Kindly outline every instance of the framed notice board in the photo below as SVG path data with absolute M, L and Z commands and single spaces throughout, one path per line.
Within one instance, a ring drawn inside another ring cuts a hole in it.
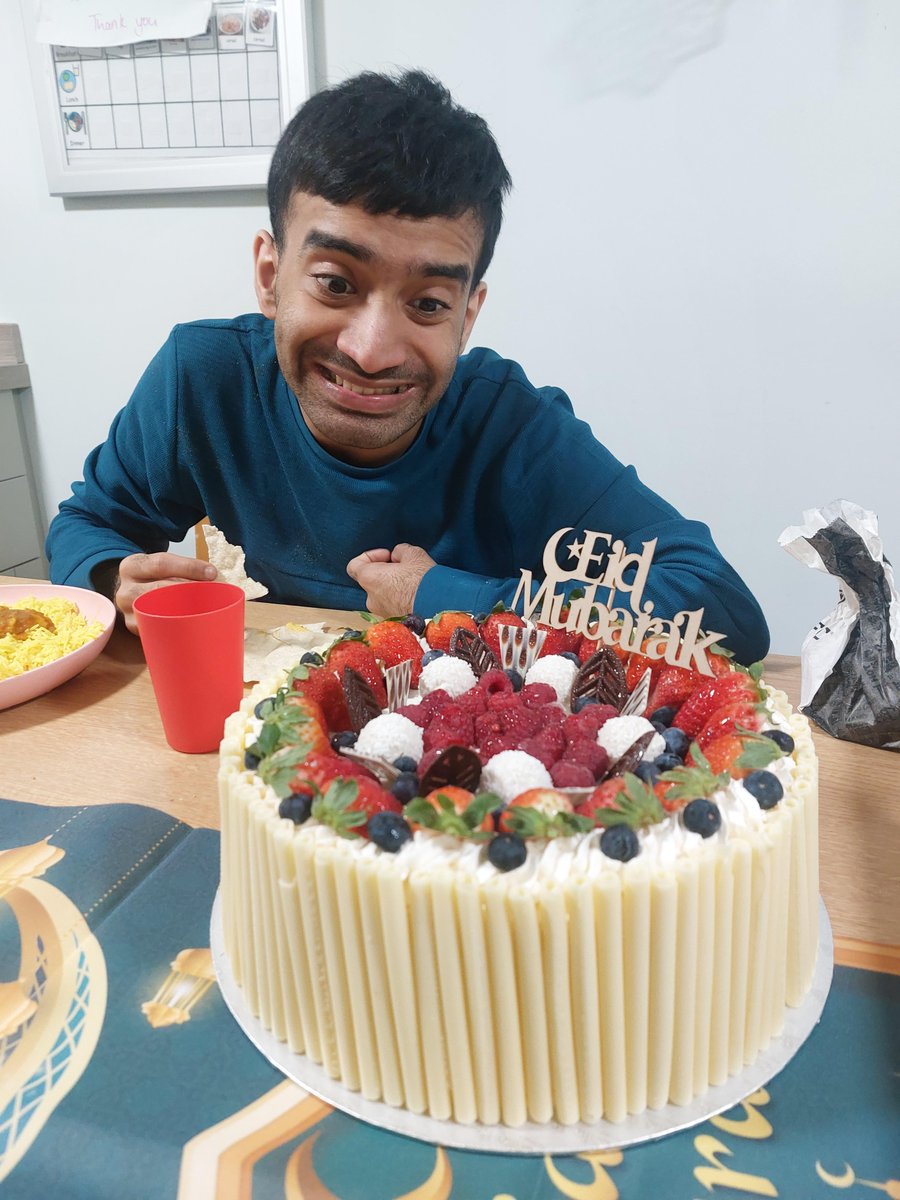
M 46 28 L 40 33 L 42 0 L 21 0 L 35 97 L 50 194 L 71 195 L 240 188 L 264 185 L 273 148 L 285 124 L 313 89 L 308 0 L 217 0 L 203 5 L 199 31 L 191 36 L 148 38 L 144 34 L 173 29 L 153 16 L 154 0 L 146 0 L 142 7 L 127 3 L 107 20 L 103 2 L 91 4 L 91 26 L 82 21 L 77 40 L 84 43 L 95 27 L 98 45 L 48 43 Z M 157 0 L 158 12 L 167 5 Z

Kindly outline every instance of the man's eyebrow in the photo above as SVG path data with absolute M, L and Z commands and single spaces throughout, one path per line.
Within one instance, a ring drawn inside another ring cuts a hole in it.
M 303 249 L 324 249 L 344 253 L 360 261 L 368 263 L 374 259 L 374 254 L 371 249 L 363 245 L 335 235 L 316 229 L 311 229 L 304 238 Z
M 376 255 L 370 247 L 324 231 L 313 228 L 305 236 L 302 248 L 330 250 L 348 255 L 361 262 L 368 263 L 374 261 Z M 431 263 L 411 264 L 409 271 L 410 276 L 447 278 L 458 282 L 465 286 L 471 278 L 471 268 L 466 264 Z
M 471 276 L 471 268 L 466 264 L 454 264 L 427 263 L 413 266 L 409 274 L 427 277 L 442 277 L 455 280 L 466 286 Z

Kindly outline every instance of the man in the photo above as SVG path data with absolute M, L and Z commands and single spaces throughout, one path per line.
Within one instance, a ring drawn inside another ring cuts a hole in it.
M 254 246 L 256 291 L 261 314 L 178 326 L 151 364 L 50 527 L 48 550 L 53 580 L 106 590 L 133 629 L 132 601 L 144 590 L 178 579 L 213 578 L 213 568 L 165 550 L 205 515 L 246 552 L 247 571 L 268 586 L 271 599 L 342 608 L 367 607 L 380 615 L 458 608 L 480 611 L 513 598 L 522 567 L 540 573 L 544 542 L 561 526 L 612 534 L 635 552 L 656 538 L 654 566 L 644 592 L 661 618 L 703 606 L 706 628 L 724 633 L 737 656 L 747 662 L 765 653 L 769 638 L 760 609 L 741 580 L 720 556 L 705 525 L 684 519 L 601 446 L 558 388 L 533 388 L 518 365 L 483 349 L 461 356 L 487 292 L 483 276 L 491 259 L 510 179 L 485 121 L 457 106 L 440 83 L 412 71 L 396 79 L 368 72 L 311 97 L 288 125 L 273 156 L 268 188 L 272 233 L 257 233 Z

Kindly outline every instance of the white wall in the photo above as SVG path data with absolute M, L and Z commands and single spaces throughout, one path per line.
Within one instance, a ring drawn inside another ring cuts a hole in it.
M 434 7 L 415 0 L 331 0 L 320 14 L 325 76 L 331 82 L 363 68 L 422 65 L 443 79 L 461 102 L 489 119 L 516 184 L 489 279 L 490 295 L 472 340 L 521 361 L 535 383 L 563 385 L 602 441 L 687 514 L 708 520 L 721 547 L 759 596 L 771 623 L 775 651 L 797 653 L 807 629 L 834 606 L 836 584 L 795 564 L 777 545 L 777 535 L 807 509 L 843 495 L 879 513 L 887 554 L 900 559 L 900 490 L 896 481 L 900 426 L 900 141 L 900 10 L 874 0 L 562 0 L 555 4 L 467 0 Z M 67 201 L 48 197 L 17 10 L 0 47 L 0 112 L 18 114 L 0 127 L 0 320 L 20 324 L 33 382 L 43 494 L 51 514 L 173 322 L 253 309 L 249 244 L 266 217 L 263 194 Z

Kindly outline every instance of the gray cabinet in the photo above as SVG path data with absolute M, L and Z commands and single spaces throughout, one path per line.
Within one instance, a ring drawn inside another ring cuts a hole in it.
M 23 418 L 23 406 L 30 401 L 30 380 L 27 366 L 21 360 L 21 347 L 16 326 L 0 326 L 0 574 L 38 578 L 47 578 L 47 566 L 43 551 L 44 529 L 35 476 L 27 442 Z

